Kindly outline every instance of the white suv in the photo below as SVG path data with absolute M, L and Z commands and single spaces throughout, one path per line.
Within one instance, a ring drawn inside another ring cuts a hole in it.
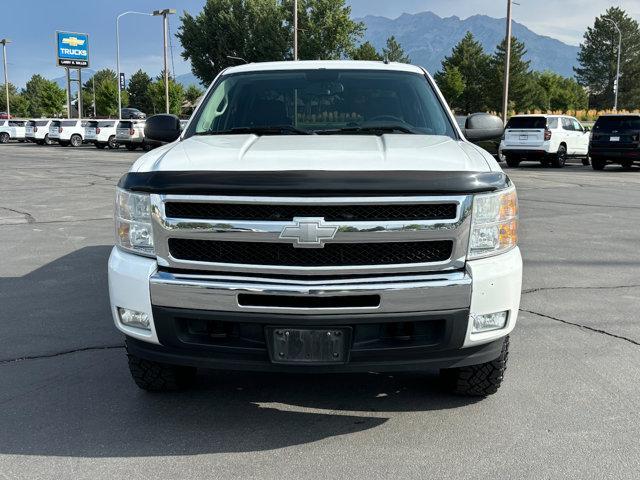
M 93 143 L 97 148 L 102 149 L 106 147 L 110 149 L 116 149 L 120 146 L 116 140 L 116 128 L 117 120 L 92 120 L 85 123 L 85 141 L 88 143 Z
M 80 147 L 84 141 L 85 130 L 84 127 L 86 122 L 82 120 L 72 119 L 67 120 L 61 120 L 53 121 L 49 129 L 49 138 L 58 142 L 62 146 L 66 146 L 70 145 L 74 147 Z
M 18 140 L 24 143 L 25 139 L 25 120 L 0 120 L 0 143 L 7 143 L 11 140 Z
M 49 137 L 49 128 L 52 122 L 52 119 L 34 119 L 26 122 L 25 127 L 25 138 L 29 141 L 41 145 L 50 145 L 54 142 Z
M 513 168 L 518 167 L 521 161 L 539 161 L 543 166 L 564 167 L 567 157 L 583 157 L 583 163 L 588 164 L 589 130 L 582 126 L 580 122 L 573 117 L 561 115 L 517 115 L 510 118 L 506 126 L 505 133 L 499 147 L 501 156 L 505 157 L 507 165 Z

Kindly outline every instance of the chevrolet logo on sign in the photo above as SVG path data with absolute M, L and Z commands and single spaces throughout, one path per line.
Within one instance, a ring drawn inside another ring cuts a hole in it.
M 325 241 L 332 240 L 337 233 L 338 227 L 325 224 L 324 218 L 317 218 L 297 217 L 293 219 L 293 224 L 284 227 L 279 237 L 281 239 L 293 241 L 293 246 L 297 248 L 323 248 Z
M 80 46 L 84 45 L 86 42 L 86 40 L 80 39 L 76 37 L 66 37 L 61 40 L 63 44 L 64 43 L 67 44 L 73 47 Z

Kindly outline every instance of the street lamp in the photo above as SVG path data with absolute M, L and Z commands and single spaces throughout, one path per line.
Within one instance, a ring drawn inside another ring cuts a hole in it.
M 149 13 L 133 11 L 127 11 L 118 15 L 116 19 L 116 33 L 117 55 L 116 59 L 117 63 L 117 73 L 118 95 L 118 118 L 121 119 L 121 113 L 122 107 L 121 105 L 122 101 L 121 96 L 120 73 L 120 59 L 119 36 L 119 22 L 120 18 L 126 15 L 131 14 L 143 15 L 147 16 L 151 16 L 154 14 Z
M 166 108 L 166 114 L 170 113 L 169 94 L 169 85 L 168 62 L 168 15 L 176 13 L 176 9 L 165 9 L 161 10 L 156 10 L 153 12 L 153 16 L 163 16 L 163 25 L 164 69 L 165 102 Z
M 618 48 L 617 55 L 617 65 L 615 85 L 614 92 L 615 92 L 614 107 L 614 111 L 618 112 L 617 111 L 618 101 L 619 83 L 620 73 L 621 51 L 621 47 L 622 33 L 617 23 L 613 20 L 609 18 L 605 18 L 602 20 L 612 23 L 618 32 L 619 36 Z
M 9 92 L 8 73 L 7 67 L 6 45 L 12 42 L 7 38 L 0 40 L 0 44 L 2 44 L 3 48 L 3 54 L 4 74 L 4 78 L 6 98 L 6 106 L 7 118 L 11 118 L 10 115 Z

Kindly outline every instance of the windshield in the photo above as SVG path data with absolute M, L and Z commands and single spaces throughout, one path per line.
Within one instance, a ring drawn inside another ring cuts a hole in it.
M 545 117 L 511 117 L 508 121 L 506 127 L 508 129 L 518 129 L 522 128 L 527 129 L 545 129 L 547 125 L 547 121 Z
M 445 111 L 425 77 L 417 73 L 393 71 L 358 70 L 328 70 L 250 72 L 224 76 L 209 93 L 187 135 L 208 135 L 238 133 L 277 134 L 372 134 L 391 133 L 456 136 Z
M 616 130 L 640 130 L 640 117 L 636 116 L 600 116 L 597 120 L 594 126 L 594 131 L 603 132 L 610 132 Z

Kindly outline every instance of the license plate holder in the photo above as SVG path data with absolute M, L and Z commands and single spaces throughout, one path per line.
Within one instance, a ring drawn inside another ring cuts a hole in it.
M 620 141 L 620 137 L 618 136 L 610 136 L 610 139 L 609 137 L 610 142 L 618 142 Z
M 519 140 L 522 141 L 527 141 L 528 139 L 528 135 L 526 134 L 520 134 L 519 136 Z
M 311 364 L 315 365 L 342 364 L 348 362 L 348 357 L 351 334 L 351 328 L 345 327 L 334 328 L 310 327 L 266 327 L 266 335 L 269 352 L 272 363 L 281 364 L 306 365 Z

